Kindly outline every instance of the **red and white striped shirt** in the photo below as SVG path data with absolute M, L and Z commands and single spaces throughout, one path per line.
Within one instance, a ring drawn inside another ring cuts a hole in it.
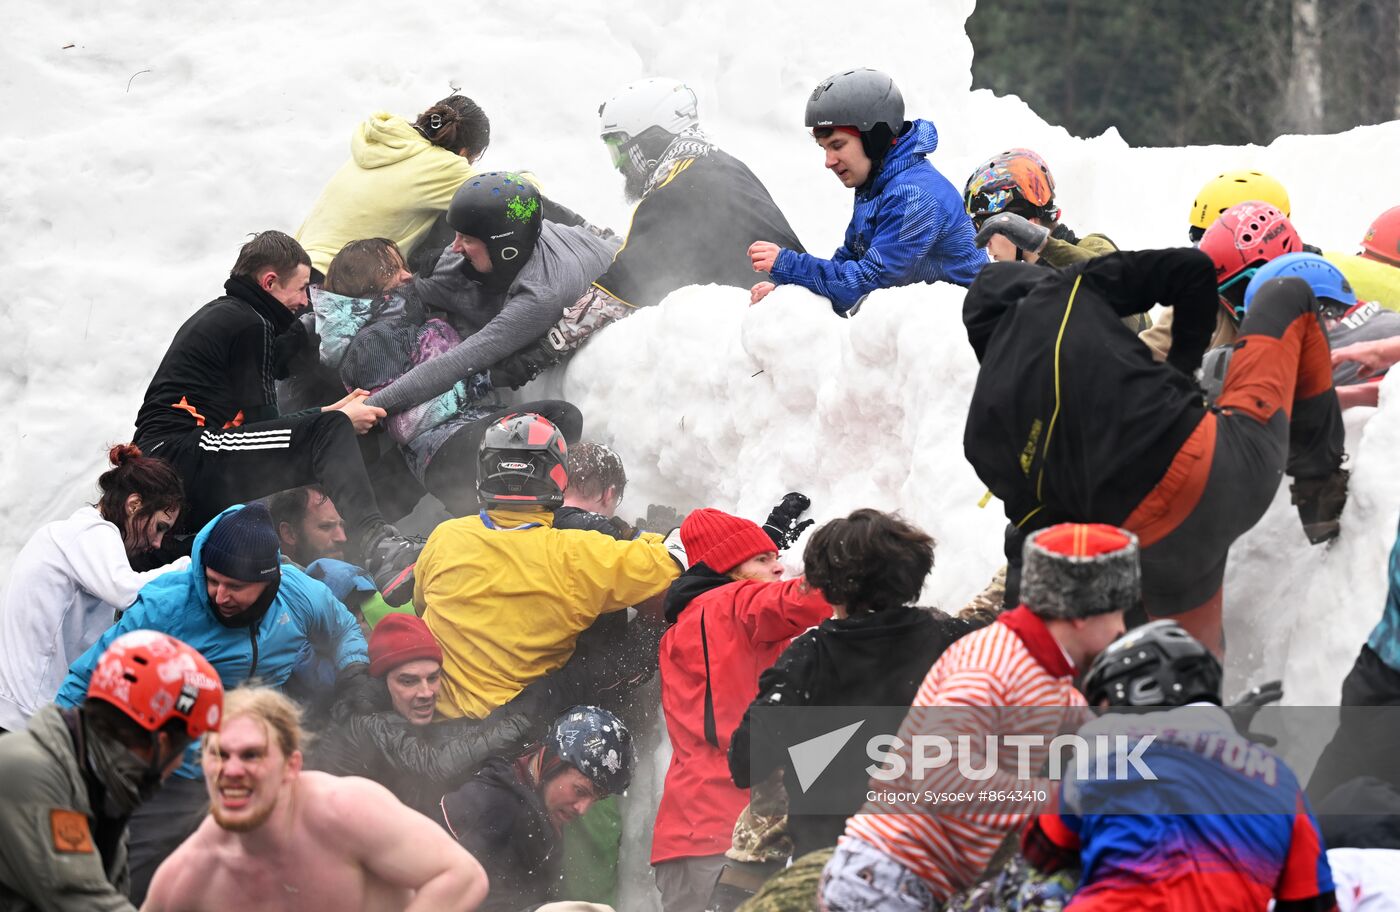
M 997 623 L 955 641 L 931 668 L 912 703 L 913 707 L 1085 707 L 1086 701 L 1073 684 L 1074 667 L 1042 621 L 1023 606 L 1003 615 Z M 927 882 L 939 901 L 974 883 L 1008 834 L 1023 828 L 1031 818 L 1029 805 L 1011 802 L 1000 808 L 985 800 L 966 810 L 950 811 L 925 801 L 872 801 L 847 822 L 846 834 L 881 850 Z M 912 756 L 909 746 L 914 734 L 939 734 L 955 741 L 958 734 L 970 735 L 976 745 L 988 734 L 1044 734 L 1048 727 L 1074 730 L 1079 713 L 990 710 L 922 714 L 912 711 L 900 733 L 906 763 Z M 896 781 L 879 783 L 879 788 L 894 792 L 969 789 L 968 782 L 953 768 L 918 777 L 908 774 Z M 1046 748 L 1030 750 L 1030 766 L 1039 771 L 1046 758 Z M 983 784 L 988 788 L 1015 787 L 1017 782 L 999 775 Z M 927 731 L 932 724 L 940 727 L 938 732 Z M 980 767 L 984 757 L 973 758 Z

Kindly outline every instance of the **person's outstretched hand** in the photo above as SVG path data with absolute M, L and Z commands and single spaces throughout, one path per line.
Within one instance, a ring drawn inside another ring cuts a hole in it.
M 345 414 L 351 421 L 356 433 L 362 435 L 368 432 L 381 419 L 388 413 L 382 408 L 365 404 L 369 393 L 363 390 L 357 389 L 335 404 L 325 407 L 322 411 L 339 411 Z
M 748 249 L 748 254 L 755 272 L 771 273 L 773 267 L 781 248 L 774 243 L 763 241 L 755 241 Z
M 1351 361 L 1359 366 L 1358 377 L 1365 378 L 1386 371 L 1400 360 L 1400 338 L 1393 337 L 1374 341 L 1355 343 L 1333 350 L 1331 354 L 1333 368 Z
M 752 287 L 750 305 L 756 304 L 777 287 L 771 282 L 759 282 Z
M 975 245 L 980 248 L 986 247 L 992 236 L 1000 234 L 1021 250 L 1030 253 L 1039 253 L 1044 247 L 1050 235 L 1048 228 L 1037 225 L 1014 213 L 1005 212 L 989 217 L 975 236 Z
M 801 516 L 810 508 L 811 502 L 807 496 L 799 492 L 790 492 L 783 497 L 782 501 L 773 508 L 763 526 L 764 530 L 780 552 L 791 547 L 808 527 L 814 524 L 814 519 L 800 520 Z

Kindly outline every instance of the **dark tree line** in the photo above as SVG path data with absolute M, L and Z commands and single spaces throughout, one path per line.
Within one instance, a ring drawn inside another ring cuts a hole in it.
M 1137 0 L 1111 3 L 1098 0 L 981 0 L 966 25 L 974 47 L 973 86 L 1020 96 L 1045 119 L 1082 136 L 1096 135 L 1113 125 L 1130 144 L 1147 146 L 1266 143 L 1282 133 L 1333 132 L 1396 118 L 1400 95 L 1400 0 Z

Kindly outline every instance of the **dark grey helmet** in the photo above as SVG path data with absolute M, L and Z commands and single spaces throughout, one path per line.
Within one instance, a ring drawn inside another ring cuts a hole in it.
M 1112 643 L 1095 659 L 1085 677 L 1081 689 L 1090 705 L 1106 704 L 1114 707 L 1179 706 L 1198 701 L 1221 704 L 1222 669 L 1219 660 L 1174 621 L 1164 618 L 1136 628 Z
M 894 136 L 899 136 L 905 120 L 902 94 L 889 75 L 873 69 L 861 68 L 842 72 L 824 79 L 813 91 L 806 105 L 805 123 L 808 128 L 851 126 L 864 133 L 881 123 L 886 124 Z

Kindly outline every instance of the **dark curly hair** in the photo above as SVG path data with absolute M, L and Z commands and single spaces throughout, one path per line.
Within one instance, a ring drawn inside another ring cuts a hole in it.
M 456 154 L 462 149 L 468 150 L 468 157 L 473 163 L 485 153 L 490 141 L 490 122 L 484 111 L 471 99 L 462 95 L 455 94 L 441 100 L 418 116 L 414 126 L 429 142 Z
M 863 507 L 843 518 L 830 521 L 817 530 L 808 541 L 803 554 L 806 580 L 821 592 L 831 604 L 844 606 L 848 615 L 857 615 L 910 604 L 917 598 L 934 562 L 934 540 L 921 530 L 894 515 Z

